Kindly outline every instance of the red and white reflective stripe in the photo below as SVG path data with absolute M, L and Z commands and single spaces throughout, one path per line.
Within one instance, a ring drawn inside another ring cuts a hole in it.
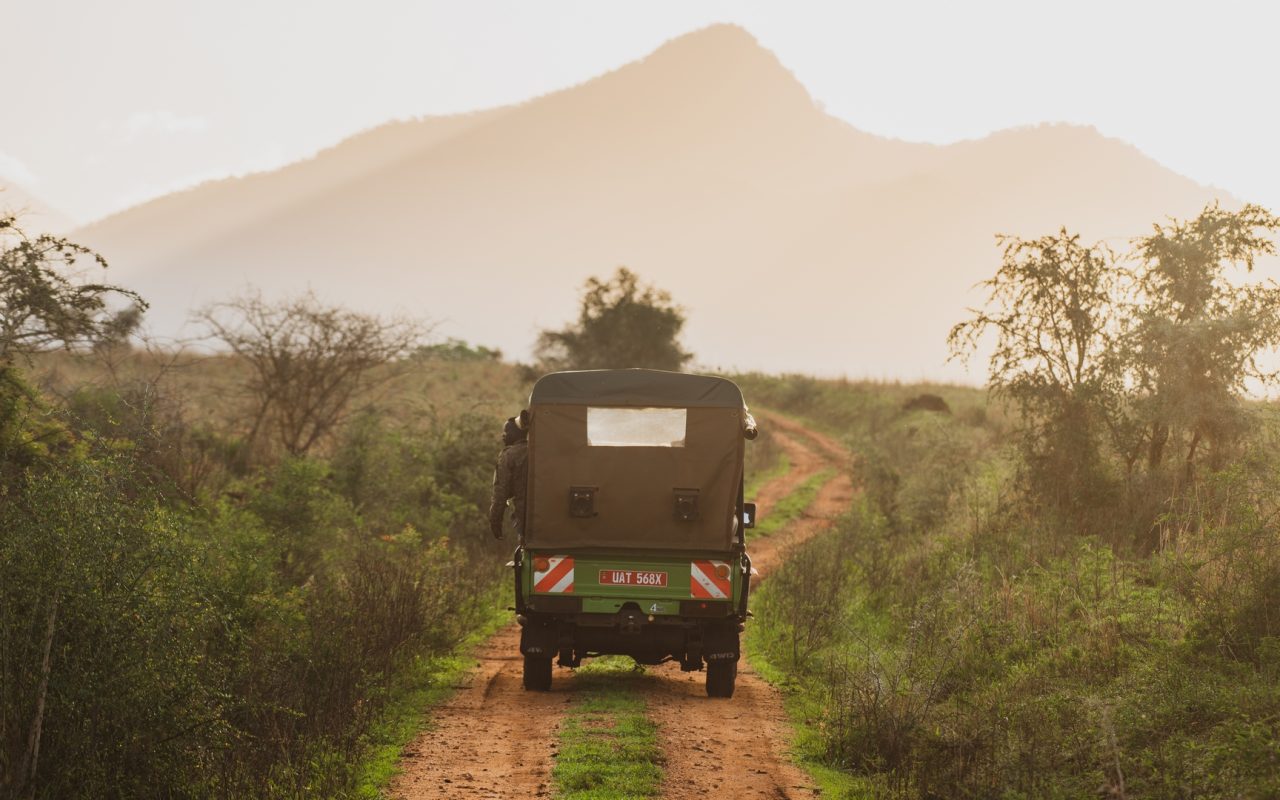
M 550 593 L 572 593 L 574 589 L 574 558 L 567 556 L 552 556 L 547 558 L 548 566 L 546 571 L 534 571 L 533 587 L 535 592 Z
M 691 575 L 690 588 L 692 597 L 703 599 L 728 599 L 731 589 L 731 583 L 727 562 L 712 560 L 698 560 L 691 563 Z M 725 577 L 720 578 L 717 570 L 723 566 Z

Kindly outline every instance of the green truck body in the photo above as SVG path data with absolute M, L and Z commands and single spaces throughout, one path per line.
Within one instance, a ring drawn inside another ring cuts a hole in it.
M 626 655 L 645 665 L 677 660 L 688 671 L 706 669 L 708 695 L 732 696 L 752 573 L 745 547 L 745 529 L 754 523 L 754 507 L 742 498 L 744 441 L 755 437 L 756 429 L 736 386 L 725 379 L 645 370 L 555 373 L 539 381 L 530 399 L 530 477 L 522 540 L 512 563 L 526 688 L 541 691 L 550 687 L 552 662 L 575 668 L 585 658 L 608 654 Z

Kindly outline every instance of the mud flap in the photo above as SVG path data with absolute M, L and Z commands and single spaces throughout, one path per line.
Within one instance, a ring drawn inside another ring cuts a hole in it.
M 743 564 L 742 587 L 738 610 L 738 614 L 744 621 L 748 615 L 748 600 L 751 589 L 751 581 L 753 573 L 753 568 L 749 556 L 743 552 L 742 559 Z
M 526 656 L 533 656 L 544 657 L 549 659 L 559 651 L 559 643 L 556 628 L 552 625 L 541 624 L 531 621 L 525 624 L 521 633 L 520 652 Z
M 740 655 L 739 634 L 735 626 L 720 625 L 704 628 L 702 645 L 703 651 L 702 657 L 708 662 L 719 661 L 737 661 Z
M 522 551 L 517 550 L 511 564 L 513 569 L 514 585 L 515 608 L 517 614 L 522 614 L 526 612 L 522 583 L 522 561 L 523 555 Z

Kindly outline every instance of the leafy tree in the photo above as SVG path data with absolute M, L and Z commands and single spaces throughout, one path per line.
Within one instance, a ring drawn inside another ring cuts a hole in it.
M 395 372 L 379 368 L 412 352 L 424 334 L 423 326 L 410 320 L 390 320 L 322 304 L 310 293 L 274 304 L 255 293 L 204 309 L 198 315 L 214 338 L 219 339 L 248 364 L 253 372 L 248 386 L 256 402 L 248 438 L 252 445 L 265 429 L 273 429 L 279 442 L 290 455 L 303 455 L 336 428 L 352 411 L 356 396 L 392 378 Z
M 1237 439 L 1245 422 L 1241 400 L 1249 383 L 1274 384 L 1277 375 L 1260 367 L 1257 355 L 1280 344 L 1280 289 L 1272 282 L 1238 286 L 1228 280 L 1228 267 L 1241 266 L 1251 272 L 1258 257 L 1277 252 L 1272 236 L 1280 227 L 1280 218 L 1253 204 L 1231 213 L 1212 204 L 1193 220 L 1154 226 L 1154 232 L 1136 243 L 1141 266 L 1139 275 L 1141 295 L 1125 357 L 1133 371 L 1135 384 L 1139 393 L 1148 469 L 1159 470 L 1175 446 L 1188 478 L 1205 445 L 1217 445 L 1219 464 L 1224 449 Z
M 0 216 L 0 366 L 12 364 L 14 359 L 55 345 L 67 348 L 124 339 L 136 327 L 147 304 L 134 292 L 114 285 L 81 281 L 75 272 L 77 261 L 87 259 L 106 269 L 107 262 L 100 254 L 65 238 L 46 234 L 31 238 L 20 229 L 15 216 Z M 113 294 L 128 304 L 123 310 L 111 310 L 108 300 Z
M 1121 299 L 1126 277 L 1110 250 L 1101 244 L 1085 246 L 1078 236 L 1063 229 L 1054 235 L 1028 241 L 1015 237 L 999 237 L 1004 257 L 995 276 L 981 284 L 988 289 L 987 308 L 974 311 L 974 317 L 953 327 L 948 340 L 954 357 L 968 357 L 988 332 L 996 336 L 989 364 L 991 390 L 1017 405 L 1024 425 L 1025 449 L 1034 482 L 1060 505 L 1086 500 L 1099 487 L 1100 455 L 1097 445 L 1104 429 L 1117 436 L 1123 424 L 1123 371 L 1112 355 L 1121 329 Z
M 1222 465 L 1248 424 L 1244 396 L 1250 384 L 1273 385 L 1278 376 L 1259 365 L 1259 354 L 1280 345 L 1280 288 L 1268 281 L 1239 286 L 1227 277 L 1232 264 L 1251 270 L 1258 257 L 1276 253 L 1272 236 L 1280 227 L 1280 219 L 1255 205 L 1230 213 L 1214 204 L 1192 220 L 1155 226 L 1153 234 L 1135 241 L 1134 268 L 1126 268 L 1103 246 L 1084 247 L 1077 236 L 1065 232 L 1033 241 L 1005 238 L 1003 265 L 985 285 L 989 291 L 987 307 L 953 328 L 949 341 L 954 355 L 971 355 L 985 334 L 995 333 L 995 347 L 990 359 L 990 387 L 1016 404 L 1026 433 L 1024 457 L 1041 496 L 1079 508 L 1094 508 L 1108 481 L 1101 445 L 1109 442 L 1134 490 L 1143 465 L 1147 499 L 1131 494 L 1131 509 L 1151 521 L 1177 485 L 1190 479 L 1198 462 L 1207 457 L 1215 468 Z M 1177 449 L 1180 476 L 1166 469 L 1171 449 Z
M 679 336 L 686 320 L 684 310 L 673 303 L 668 292 L 641 283 L 639 276 L 622 266 L 608 282 L 594 276 L 585 283 L 579 317 L 575 324 L 558 331 L 545 330 L 540 334 L 536 349 L 537 357 L 545 369 L 590 369 L 639 367 L 679 371 L 693 356 L 680 347 Z

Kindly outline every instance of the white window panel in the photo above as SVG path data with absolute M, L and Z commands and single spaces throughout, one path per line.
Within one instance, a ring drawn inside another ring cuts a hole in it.
M 587 414 L 588 445 L 593 446 L 620 447 L 684 447 L 686 437 L 687 411 L 682 408 L 614 408 L 588 407 Z

